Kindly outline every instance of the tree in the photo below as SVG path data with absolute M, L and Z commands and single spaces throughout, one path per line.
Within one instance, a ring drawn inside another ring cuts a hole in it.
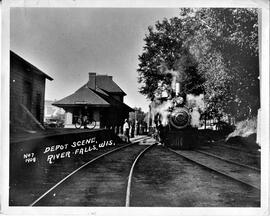
M 136 121 L 140 124 L 142 124 L 144 121 L 146 115 L 147 114 L 143 112 L 141 108 L 138 108 L 137 107 L 133 108 L 134 110 L 134 112 L 130 112 L 129 115 L 129 121 L 133 124 L 135 124 L 135 120 Z
M 205 74 L 206 77 L 204 87 L 206 91 L 206 98 L 208 98 L 210 107 L 214 104 L 215 108 L 227 113 L 234 115 L 239 120 L 256 115 L 259 104 L 259 79 L 258 81 L 259 71 L 258 44 L 258 15 L 256 9 L 242 9 L 228 8 L 226 9 L 203 9 L 197 10 L 194 17 L 198 25 L 196 25 L 198 33 L 192 38 L 192 42 L 195 42 L 193 46 L 200 50 L 204 49 L 204 57 L 199 56 L 199 71 Z M 202 46 L 195 41 L 203 42 L 209 47 Z
M 161 22 L 156 23 L 155 28 L 149 27 L 149 32 L 144 39 L 146 43 L 143 53 L 139 57 L 139 82 L 144 84 L 139 91 L 152 100 L 160 80 L 169 85 L 172 78 L 170 73 L 165 73 L 159 69 L 161 65 L 165 65 L 168 70 L 175 70 L 181 75 L 185 93 L 190 93 L 197 94 L 204 92 L 207 104 L 207 112 L 214 112 L 218 114 L 225 113 L 233 115 L 239 120 L 255 115 L 259 106 L 259 83 L 258 79 L 259 73 L 258 44 L 258 15 L 256 9 L 232 8 L 212 8 L 192 9 L 180 9 L 179 17 L 175 17 L 169 20 L 166 19 Z
M 149 32 L 144 39 L 145 43 L 143 53 L 139 57 L 139 61 L 140 61 L 138 70 L 139 76 L 139 82 L 144 85 L 140 88 L 140 92 L 152 100 L 155 96 L 155 91 L 158 89 L 160 81 L 164 82 L 167 86 L 171 86 L 172 78 L 172 73 L 168 72 L 172 70 L 179 74 L 177 75 L 182 77 L 182 83 L 186 93 L 196 93 L 198 94 L 202 92 L 202 83 L 201 78 L 197 72 L 197 67 L 196 62 L 187 48 L 183 44 L 185 36 L 185 32 L 182 31 L 182 24 L 180 19 L 176 18 L 173 18 L 169 20 L 165 19 L 161 22 L 157 22 L 154 29 L 151 25 L 148 29 Z

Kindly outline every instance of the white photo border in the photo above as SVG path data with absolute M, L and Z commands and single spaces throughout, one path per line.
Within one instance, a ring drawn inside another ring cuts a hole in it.
M 120 0 L 51 0 L 44 1 L 34 0 L 11 0 L 13 1 L 4 0 L 2 3 L 2 28 L 1 67 L 1 145 L 1 153 L 0 157 L 1 161 L 1 213 L 5 214 L 20 215 L 88 215 L 92 216 L 101 215 L 238 215 L 269 215 L 269 175 L 270 171 L 269 166 L 269 157 L 270 153 L 269 148 L 269 0 L 255 0 L 245 1 L 239 0 L 235 1 L 203 0 L 186 0 L 182 1 L 174 0 L 134 0 L 130 1 Z M 260 8 L 261 25 L 260 50 L 260 60 L 261 114 L 261 126 L 262 130 L 261 137 L 262 142 L 261 157 L 261 208 L 203 208 L 199 207 L 193 208 L 169 208 L 157 207 L 145 208 L 105 207 L 11 207 L 8 205 L 9 187 L 9 70 L 10 30 L 10 8 L 13 7 L 40 7 L 52 8 L 57 7 L 61 8 L 96 7 L 133 8 L 153 8 L 208 7 L 235 7 Z

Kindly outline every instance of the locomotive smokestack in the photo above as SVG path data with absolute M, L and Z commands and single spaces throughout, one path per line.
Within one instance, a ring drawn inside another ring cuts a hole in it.
M 175 91 L 177 97 L 180 93 L 180 82 L 176 82 L 175 87 Z

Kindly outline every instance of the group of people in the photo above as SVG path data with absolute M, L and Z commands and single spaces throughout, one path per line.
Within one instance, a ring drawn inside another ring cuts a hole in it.
M 157 122 L 156 131 L 157 139 L 163 146 L 165 143 L 165 139 L 167 130 L 166 126 L 163 126 L 160 120 Z M 128 142 L 129 144 L 130 140 L 130 125 L 128 121 L 128 119 L 125 119 L 123 127 L 124 141 Z

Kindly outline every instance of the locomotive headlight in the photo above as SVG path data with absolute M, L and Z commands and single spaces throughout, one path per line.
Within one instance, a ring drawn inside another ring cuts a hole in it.
M 188 109 L 184 107 L 180 108 L 179 108 L 172 113 L 169 118 L 169 121 L 171 125 L 175 128 L 180 129 L 184 128 L 188 126 L 190 122 L 190 117 Z

